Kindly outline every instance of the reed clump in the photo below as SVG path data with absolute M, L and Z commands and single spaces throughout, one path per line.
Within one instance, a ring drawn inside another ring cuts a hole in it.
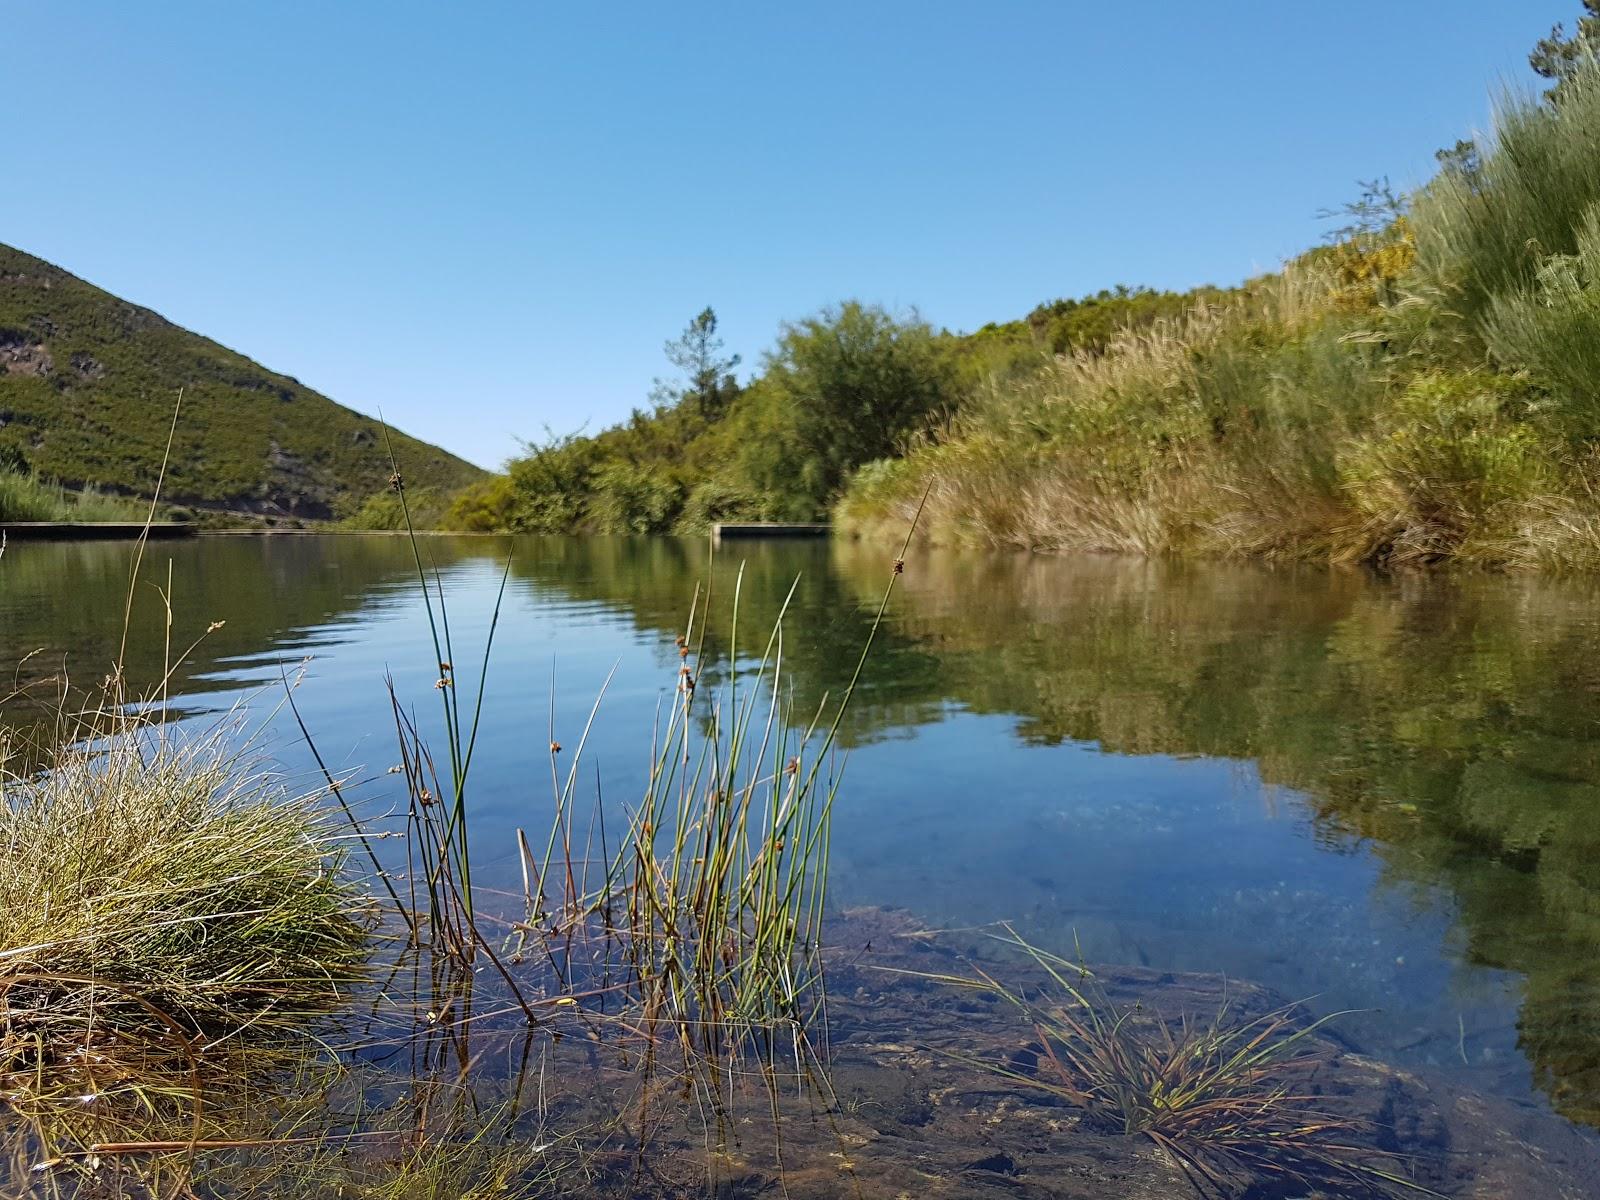
M 583 734 L 564 754 L 551 722 L 549 752 L 554 808 L 542 840 L 517 833 L 526 907 L 500 954 L 484 935 L 474 906 L 467 785 L 509 567 L 507 561 L 472 690 L 463 703 L 455 660 L 443 581 L 424 564 L 398 462 L 391 482 L 411 544 L 439 673 L 444 752 L 437 760 L 415 721 L 391 690 L 407 798 L 407 901 L 392 893 L 416 943 L 461 968 L 485 959 L 535 1024 L 543 1004 L 618 1006 L 652 1044 L 663 1034 L 681 1044 L 691 1070 L 738 1057 L 754 1046 L 771 1053 L 782 1030 L 800 1059 L 807 1058 L 805 1026 L 823 1005 L 820 948 L 837 771 L 829 769 L 839 730 L 899 577 L 920 510 L 913 514 L 849 684 L 829 713 L 826 699 L 814 714 L 797 714 L 786 698 L 783 622 L 793 586 L 750 669 L 741 670 L 740 607 L 743 570 L 735 583 L 726 655 L 731 671 L 725 691 L 703 685 L 709 597 L 697 593 L 681 638 L 673 694 L 655 738 L 644 796 L 608 834 L 604 801 L 598 796 L 585 824 L 577 792 L 585 743 L 602 701 L 598 697 Z M 552 969 L 540 982 L 511 971 L 532 959 Z
M 0 463 L 0 521 L 139 521 L 145 518 L 148 506 L 138 501 L 104 493 L 92 487 L 86 487 L 75 492 L 32 473 L 10 470 Z
M 273 778 L 242 765 L 218 735 L 187 740 L 123 723 L 113 733 L 53 751 L 44 770 L 5 777 L 0 823 L 0 1101 L 42 1131 L 63 1107 L 86 1118 L 128 1110 L 190 1114 L 199 1128 L 201 1094 L 216 1075 L 270 1065 L 287 1046 L 305 1043 L 313 1020 L 335 1009 L 366 979 L 373 924 L 369 898 L 343 871 L 344 849 L 314 798 L 290 796 Z
M 1024 1085 L 1045 1090 L 1081 1110 L 1090 1124 L 1106 1132 L 1147 1139 L 1168 1155 L 1201 1191 L 1229 1195 L 1242 1182 L 1272 1179 L 1316 1187 L 1319 1194 L 1432 1193 L 1372 1160 L 1383 1156 L 1360 1144 L 1361 1121 L 1331 1111 L 1314 1078 L 1328 1057 L 1314 1035 L 1338 1014 L 1303 1022 L 1294 1004 L 1252 1017 L 1236 1016 L 1225 999 L 1209 1017 L 1169 1019 L 1140 1005 L 1116 1004 L 1086 967 L 1037 948 L 1007 928 L 1000 940 L 1019 950 L 1045 973 L 1049 985 L 1033 992 L 1008 986 L 980 968 L 976 979 L 952 981 L 996 993 L 1020 1011 L 1036 1036 L 1037 1068 L 1024 1072 L 1015 1064 L 981 1064 Z
M 687 633 L 678 639 L 681 663 L 665 725 L 658 730 L 646 791 L 610 848 L 597 811 L 586 829 L 573 836 L 577 755 L 558 791 L 555 818 L 541 857 L 522 844 L 529 916 L 519 927 L 521 941 L 541 935 L 547 945 L 596 947 L 640 1028 L 669 1031 L 692 1056 L 734 1057 L 782 1027 L 802 1032 L 821 1002 L 820 947 L 833 807 L 840 778 L 827 764 L 848 691 L 828 722 L 821 713 L 798 715 L 787 702 L 781 612 L 752 666 L 735 673 L 722 690 L 702 686 L 705 605 L 697 602 Z M 727 660 L 738 664 L 738 594 L 736 590 Z M 586 855 L 595 848 L 604 857 L 592 867 Z

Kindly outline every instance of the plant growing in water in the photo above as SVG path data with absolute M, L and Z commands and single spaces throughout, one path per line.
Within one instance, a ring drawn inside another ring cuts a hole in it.
M 1048 976 L 1052 988 L 1037 997 L 1007 986 L 979 967 L 976 980 L 949 978 L 945 981 L 992 991 L 1019 1009 L 1037 1037 L 1037 1069 L 1024 1071 L 1015 1065 L 978 1064 L 1027 1086 L 1043 1089 L 1083 1111 L 1090 1122 L 1110 1132 L 1149 1139 L 1181 1167 L 1195 1185 L 1228 1194 L 1265 1176 L 1350 1195 L 1401 1190 L 1433 1196 L 1429 1190 L 1366 1160 L 1373 1152 L 1346 1139 L 1360 1127 L 1357 1121 L 1325 1110 L 1309 1078 L 1324 1061 L 1313 1036 L 1339 1013 L 1301 1024 L 1293 1004 L 1252 1018 L 1237 1019 L 1225 1001 L 1209 1019 L 1180 1018 L 1176 1023 L 1138 1006 L 1117 1006 L 1085 967 L 1032 946 L 1007 926 L 1001 940 L 1022 952 Z
M 554 807 L 540 854 L 519 830 L 527 909 L 509 945 L 517 962 L 542 954 L 552 970 L 559 1001 L 620 999 L 653 1041 L 665 1027 L 694 1064 L 736 1054 L 787 1026 L 801 1058 L 806 1022 L 821 1002 L 820 947 L 833 805 L 840 777 L 828 770 L 840 728 L 900 574 L 916 523 L 913 518 L 850 681 L 829 717 L 827 700 L 809 717 L 794 713 L 784 697 L 783 606 L 744 685 L 740 682 L 739 606 L 742 570 L 733 595 L 727 694 L 707 696 L 702 684 L 708 599 L 697 594 L 678 644 L 680 663 L 664 727 L 658 728 L 645 794 L 627 819 L 616 851 L 610 848 L 603 805 L 597 803 L 585 829 L 577 817 L 579 768 L 599 700 L 562 776 L 562 746 L 550 738 Z M 504 597 L 503 576 L 472 706 L 464 710 L 455 685 L 450 627 L 442 581 L 428 572 L 416 533 L 409 531 L 439 670 L 449 771 L 440 773 L 413 718 L 395 703 L 416 857 L 407 876 L 425 879 L 432 939 L 446 939 L 463 962 L 482 950 L 534 1020 L 534 1003 L 478 928 L 474 913 L 468 828 L 467 781 L 482 708 L 489 653 Z M 405 485 L 396 465 L 393 482 L 405 512 Z

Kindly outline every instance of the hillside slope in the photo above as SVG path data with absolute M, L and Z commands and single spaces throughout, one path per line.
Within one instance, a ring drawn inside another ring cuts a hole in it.
M 352 411 L 295 381 L 17 249 L 0 244 L 0 467 L 25 468 L 70 484 L 148 495 L 158 476 L 177 392 L 183 388 L 183 408 L 167 473 L 165 495 L 177 502 L 263 514 L 325 519 L 347 511 L 384 486 L 391 472 L 378 421 Z M 479 468 L 433 446 L 395 432 L 394 447 L 409 485 L 450 492 L 485 475 Z

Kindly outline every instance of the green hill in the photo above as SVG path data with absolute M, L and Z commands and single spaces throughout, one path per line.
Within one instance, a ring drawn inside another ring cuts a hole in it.
M 0 468 L 23 469 L 67 483 L 138 495 L 150 495 L 159 472 L 177 393 L 183 389 L 183 409 L 167 471 L 165 494 L 173 502 L 273 516 L 325 519 L 344 514 L 385 486 L 391 471 L 379 424 L 282 375 L 19 250 L 0 244 Z M 446 494 L 482 477 L 484 471 L 438 448 L 395 432 L 394 447 L 409 485 Z

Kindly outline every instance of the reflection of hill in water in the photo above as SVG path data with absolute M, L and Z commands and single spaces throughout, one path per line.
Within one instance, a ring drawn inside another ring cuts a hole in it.
M 142 695 L 161 680 L 166 654 L 165 612 L 159 591 L 168 591 L 169 566 L 173 616 L 171 643 L 175 655 L 203 637 L 193 654 L 175 669 L 170 690 L 175 696 L 196 695 L 230 686 L 216 672 L 276 649 L 292 650 L 315 644 L 317 627 L 349 619 L 376 594 L 416 578 L 410 547 L 398 538 L 227 537 L 152 544 L 146 552 L 142 583 L 136 591 L 125 665 L 130 694 Z M 41 703 L 53 690 L 53 681 L 65 674 L 78 694 L 99 686 L 119 654 L 133 546 L 118 542 L 14 543 L 0 559 L 0 668 L 21 687 L 35 686 L 34 696 L 0 703 L 4 721 L 14 729 L 45 716 Z M 426 544 L 443 565 L 489 549 L 480 540 L 437 538 Z M 224 623 L 207 635 L 212 622 Z
M 1594 585 L 1473 577 L 1414 577 L 1384 583 L 1363 574 L 1015 556 L 919 554 L 909 564 L 844 736 L 855 745 L 940 719 L 952 703 L 980 713 L 1016 714 L 1024 740 L 1096 742 L 1111 753 L 1197 755 L 1254 760 L 1265 780 L 1298 789 L 1330 842 L 1368 839 L 1392 880 L 1450 888 L 1468 958 L 1524 977 L 1521 1041 L 1557 1104 L 1570 1115 L 1600 1124 L 1600 677 L 1600 595 Z M 841 694 L 862 647 L 890 564 L 883 552 L 849 544 L 757 543 L 728 548 L 708 567 L 703 544 L 662 539 L 518 539 L 512 589 L 524 597 L 596 604 L 667 640 L 685 626 L 698 582 L 712 585 L 706 670 L 723 676 L 735 577 L 744 562 L 739 642 L 757 655 L 790 584 L 800 576 L 783 647 L 799 711 Z M 169 558 L 177 613 L 172 644 L 184 647 L 213 620 L 226 620 L 174 678 L 176 696 L 228 686 L 217 673 L 277 650 L 303 651 L 336 625 L 415 585 L 410 549 L 403 538 L 218 538 L 151 550 L 146 577 L 165 583 Z M 23 670 L 33 678 L 59 669 L 63 650 L 80 685 L 97 684 L 117 652 L 130 547 L 114 544 L 11 546 L 0 563 L 0 670 L 41 649 Z M 160 602 L 151 586 L 141 590 L 128 669 L 135 687 L 158 679 L 163 658 Z M 505 551 L 501 540 L 435 538 L 424 547 L 442 566 L 490 561 Z M 8 724 L 37 716 L 13 701 L 3 707 Z

